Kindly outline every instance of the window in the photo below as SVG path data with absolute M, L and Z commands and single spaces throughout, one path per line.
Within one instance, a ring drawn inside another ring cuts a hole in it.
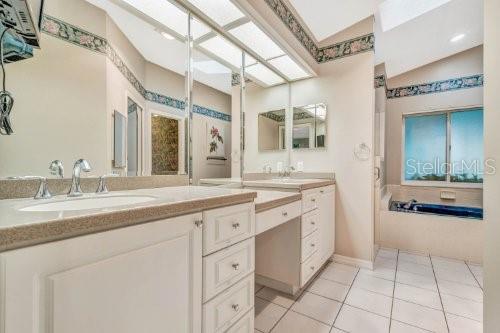
M 482 183 L 484 170 L 483 163 L 484 159 L 483 152 L 483 108 L 460 110 L 428 114 L 410 115 L 404 117 L 404 152 L 403 181 L 408 182 L 439 182 L 456 184 L 461 183 L 471 183 L 475 184 Z

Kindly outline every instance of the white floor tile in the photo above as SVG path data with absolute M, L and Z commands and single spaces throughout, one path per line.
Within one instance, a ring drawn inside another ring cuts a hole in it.
M 397 282 L 417 287 L 437 292 L 438 291 L 436 282 L 434 276 L 420 275 L 399 270 L 397 271 L 396 282 Z
M 438 280 L 438 282 L 440 293 L 445 294 L 451 295 L 471 300 L 478 302 L 483 302 L 483 292 L 481 288 L 468 285 L 461 284 L 454 282 L 443 280 Z
M 372 270 L 366 269 L 364 268 L 360 269 L 360 273 L 367 275 L 384 279 L 392 281 L 394 281 L 395 277 L 396 270 L 394 269 L 387 268 L 383 267 L 378 267 L 380 268 L 375 268 Z
M 435 332 L 447 332 L 447 328 L 443 312 L 419 305 L 396 299 L 394 299 L 392 318 L 405 323 Z
M 397 249 L 381 248 L 380 248 L 377 254 L 377 257 L 381 257 L 389 259 L 396 259 L 398 255 L 398 251 Z
M 470 271 L 466 271 L 460 272 L 454 270 L 444 269 L 440 269 L 435 271 L 435 275 L 438 280 L 445 280 L 458 283 L 465 284 L 478 287 L 478 284 L 476 280 Z
M 399 261 L 398 264 L 398 272 L 399 270 L 415 274 L 427 276 L 432 277 L 434 276 L 434 274 L 431 266 L 417 264 L 403 261 Z
M 482 276 L 483 274 L 483 267 L 478 265 L 473 264 L 469 264 L 468 266 L 475 276 L 480 275 Z
M 345 301 L 345 303 L 361 309 L 375 313 L 383 316 L 390 317 L 392 304 L 392 298 L 384 295 L 372 292 L 365 290 L 352 287 Z
M 318 278 L 309 286 L 308 291 L 309 291 L 318 295 L 322 296 L 338 301 L 343 302 L 346 296 L 349 289 L 349 286 L 336 282 L 320 278 Z
M 449 295 L 442 294 L 441 297 L 443 304 L 445 312 L 448 313 L 461 316 L 481 322 L 482 322 L 483 318 L 483 305 L 482 303 L 469 300 Z
M 442 307 L 440 298 L 438 293 L 436 292 L 399 283 L 396 283 L 394 296 L 395 298 L 425 306 L 438 310 L 442 311 Z
M 398 261 L 403 261 L 422 265 L 431 266 L 431 262 L 429 256 L 421 255 L 405 252 L 400 252 L 399 254 Z
M 337 263 L 333 263 L 328 265 L 320 275 L 321 278 L 326 279 L 350 286 L 354 279 L 358 271 L 358 268 L 351 266 L 341 264 Z
M 259 291 L 256 295 L 257 296 L 278 305 L 288 308 L 293 304 L 296 299 L 296 297 L 289 295 L 273 289 L 266 287 L 265 287 Z
M 255 329 L 265 333 L 269 333 L 272 328 L 285 313 L 287 310 L 284 308 L 267 301 L 259 298 L 255 298 Z
M 466 273 L 470 273 L 470 271 L 467 265 L 462 261 L 454 261 L 442 260 L 444 259 L 436 260 L 434 256 L 432 259 L 432 263 L 435 271 L 437 272 L 442 270 L 446 270 L 451 271 L 462 274 Z
M 458 316 L 450 314 L 446 314 L 448 325 L 451 333 L 483 333 L 483 323 L 479 322 L 473 320 Z
M 390 259 L 382 257 L 377 257 L 374 262 L 374 268 L 384 268 L 395 269 L 397 264 L 397 260 L 395 259 Z
M 392 319 L 391 324 L 390 333 L 426 333 L 430 331 L 423 330 L 423 329 L 393 320 Z
M 263 286 L 259 284 L 255 283 L 254 289 L 255 293 L 256 293 L 261 290 L 264 286 Z
M 320 296 L 308 292 L 304 292 L 300 298 L 294 304 L 291 309 L 291 310 L 305 315 L 322 322 L 326 324 L 332 325 L 341 307 L 342 303 Z
M 355 308 L 345 304 L 342 308 L 336 321 L 334 326 L 346 331 L 353 333 L 364 333 L 368 332 L 373 333 L 387 333 L 389 329 L 389 319 L 360 309 Z
M 359 272 L 352 286 L 354 287 L 382 294 L 392 297 L 393 296 L 394 282 L 365 274 L 364 270 Z
M 324 324 L 295 312 L 289 311 L 278 324 L 273 331 L 273 333 L 302 333 L 306 332 L 311 333 L 329 333 L 330 329 L 330 326 Z
M 346 332 L 337 328 L 333 327 L 331 331 L 329 332 L 332 333 L 343 333 Z

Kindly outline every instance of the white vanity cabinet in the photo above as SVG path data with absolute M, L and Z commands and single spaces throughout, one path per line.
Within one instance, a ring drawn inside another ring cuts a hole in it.
M 202 323 L 202 231 L 201 224 L 202 214 L 198 213 L 84 236 L 0 253 L 0 333 L 88 333 L 115 332 L 126 333 L 149 332 L 200 332 Z
M 319 270 L 333 256 L 335 245 L 335 185 L 330 185 L 301 191 L 302 200 L 266 211 L 258 213 L 256 217 L 257 223 L 256 254 L 256 278 L 258 283 L 294 295 L 299 289 L 304 287 Z M 300 207 L 291 214 L 283 215 L 282 211 L 286 209 L 292 210 L 288 207 Z

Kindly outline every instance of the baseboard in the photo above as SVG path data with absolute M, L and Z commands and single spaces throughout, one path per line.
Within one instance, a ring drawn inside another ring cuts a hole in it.
M 345 256 L 337 254 L 333 254 L 333 261 L 339 263 L 345 264 L 358 267 L 360 268 L 364 268 L 368 269 L 373 270 L 373 262 L 371 261 L 355 258 Z
M 255 274 L 255 283 L 280 291 L 287 294 L 294 295 L 295 295 L 300 288 L 297 286 L 295 286 L 279 281 L 257 274 Z

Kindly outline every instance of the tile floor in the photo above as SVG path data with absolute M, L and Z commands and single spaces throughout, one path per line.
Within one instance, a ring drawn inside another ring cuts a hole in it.
M 300 296 L 292 297 L 262 286 L 256 286 L 255 307 L 255 333 L 286 333 L 351 332 L 371 333 L 386 332 L 397 333 L 428 332 L 460 332 L 469 333 L 482 332 L 483 289 L 483 267 L 456 260 L 431 256 L 424 256 L 391 249 L 381 249 L 378 253 L 373 271 L 336 263 L 329 264 Z

